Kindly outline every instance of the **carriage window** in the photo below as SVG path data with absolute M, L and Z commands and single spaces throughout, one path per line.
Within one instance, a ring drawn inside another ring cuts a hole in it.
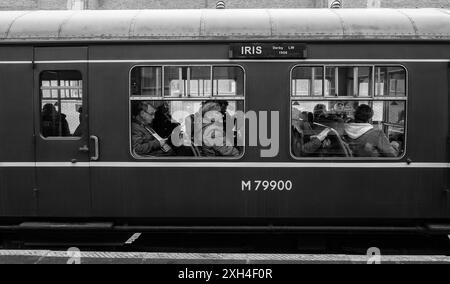
M 239 142 L 243 136 L 243 129 L 236 122 L 235 115 L 240 111 L 244 111 L 244 72 L 240 67 L 230 66 L 157 66 L 153 67 L 136 67 L 131 70 L 130 102 L 131 118 L 131 134 L 130 141 L 132 155 L 137 158 L 168 157 L 212 157 L 239 158 L 243 152 L 243 145 Z M 133 91 L 135 87 L 133 82 L 141 81 L 142 72 L 144 68 L 156 70 L 163 70 L 164 78 L 159 78 L 160 89 L 164 90 L 164 96 L 142 96 Z
M 134 96 L 141 96 L 162 97 L 162 92 L 161 85 L 162 71 L 161 67 L 142 67 L 140 68 L 133 68 L 131 75 L 131 94 Z
M 328 91 L 333 90 L 332 85 L 336 86 L 334 90 L 344 90 L 346 98 L 339 99 L 335 97 L 324 100 L 301 98 L 293 88 L 291 96 L 291 149 L 292 155 L 298 158 L 322 158 L 330 157 L 353 158 L 397 158 L 403 156 L 405 149 L 406 105 L 407 100 L 405 92 L 397 98 L 379 97 L 371 88 L 375 88 L 371 74 L 381 73 L 386 78 L 384 82 L 396 80 L 395 90 L 405 90 L 406 81 L 405 70 L 401 67 L 363 67 L 355 66 L 345 67 L 324 66 L 326 73 L 325 85 L 330 80 Z M 340 88 L 336 81 L 345 82 L 347 88 Z M 355 96 L 350 95 L 357 89 Z M 358 78 L 356 85 L 354 78 Z M 377 84 L 383 82 L 378 79 Z M 324 93 L 327 94 L 327 86 Z M 346 74 L 341 77 L 340 73 Z M 293 82 L 297 78 L 292 78 Z
M 292 96 L 322 96 L 323 94 L 322 88 L 323 84 L 323 67 L 298 67 L 293 70 L 292 77 Z
M 181 66 L 164 66 L 164 76 L 165 96 L 174 97 L 207 97 L 211 95 L 211 67 L 206 66 L 191 66 L 187 67 Z
M 399 96 L 406 96 L 406 71 L 401 67 L 377 67 L 375 71 L 376 90 L 375 91 L 376 96 L 390 96 L 394 97 Z
M 371 67 L 363 67 L 359 66 L 349 67 L 339 67 L 332 66 L 326 67 L 325 86 L 325 96 L 343 96 L 366 97 L 371 96 L 371 84 L 370 86 L 371 78 Z
M 242 78 L 244 77 L 243 70 L 239 67 L 213 67 L 213 96 L 243 96 L 244 92 L 244 84 L 242 84 Z
M 80 137 L 82 133 L 81 120 L 82 122 L 82 101 L 83 95 L 82 88 L 83 86 L 81 73 L 77 71 L 45 71 L 40 74 L 40 97 L 41 119 L 41 133 L 43 137 L 69 137 L 71 136 Z

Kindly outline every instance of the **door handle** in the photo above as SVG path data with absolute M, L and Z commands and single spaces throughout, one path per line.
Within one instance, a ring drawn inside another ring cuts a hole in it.
M 90 138 L 91 139 L 94 141 L 94 156 L 91 156 L 90 160 L 91 159 L 93 161 L 97 161 L 99 158 L 99 140 L 97 136 L 93 135 L 91 135 Z

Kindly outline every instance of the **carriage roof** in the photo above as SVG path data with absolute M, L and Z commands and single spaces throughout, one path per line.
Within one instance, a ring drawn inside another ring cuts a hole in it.
M 360 41 L 381 40 L 421 40 L 450 41 L 450 10 L 442 9 L 217 9 L 185 10 L 135 10 L 31 11 L 0 11 L 0 43 L 34 41 L 38 42 L 111 41 L 159 41 L 176 40 L 199 41 L 213 40 L 224 41 L 277 41 L 356 40 Z

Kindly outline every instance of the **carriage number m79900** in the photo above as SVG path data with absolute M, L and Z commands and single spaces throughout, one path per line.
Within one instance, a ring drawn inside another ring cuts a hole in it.
M 292 189 L 293 185 L 292 181 L 288 180 L 252 180 L 246 181 L 242 180 L 241 185 L 242 191 L 289 191 Z

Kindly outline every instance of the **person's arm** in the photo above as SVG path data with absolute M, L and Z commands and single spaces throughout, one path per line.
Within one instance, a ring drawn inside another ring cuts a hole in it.
M 219 153 L 220 156 L 231 156 L 235 157 L 240 155 L 240 153 L 238 149 L 232 146 L 213 146 L 214 151 L 218 153 Z
M 149 141 L 144 141 L 146 140 L 145 138 L 146 134 L 136 128 L 132 128 L 132 147 L 134 150 L 136 154 L 141 155 L 151 154 L 151 152 L 159 150 L 161 146 L 158 140 L 154 139 Z
M 227 146 L 226 144 L 226 140 L 223 136 L 223 132 L 222 131 L 218 131 L 217 133 L 216 131 L 216 139 L 218 139 L 222 140 L 224 145 L 218 146 L 213 146 L 214 151 L 217 153 L 219 153 L 220 156 L 231 156 L 235 157 L 240 155 L 240 153 L 238 149 L 236 147 L 232 146 Z
M 386 157 L 396 157 L 398 156 L 398 152 L 390 143 L 384 132 L 380 131 L 378 143 L 377 147 L 381 156 Z
M 302 145 L 302 152 L 306 154 L 312 154 L 316 152 L 321 146 L 323 141 L 324 141 L 328 134 L 331 130 L 330 128 L 327 128 L 323 130 L 323 131 L 316 135 L 310 136 L 310 140 Z
M 224 136 L 223 130 L 213 126 L 210 127 L 205 129 L 205 133 L 209 133 L 204 135 L 214 135 L 214 139 L 217 141 L 222 141 L 222 145 L 212 145 L 210 146 L 214 151 L 216 153 L 220 156 L 230 156 L 235 157 L 240 155 L 239 151 L 236 147 L 227 145 L 227 141 L 225 137 Z M 231 143 L 228 145 L 232 145 L 235 143 Z M 213 131 L 216 130 L 218 131 Z
M 310 141 L 302 145 L 302 153 L 307 154 L 312 154 L 316 152 L 321 146 L 323 142 L 316 137 L 312 137 Z

